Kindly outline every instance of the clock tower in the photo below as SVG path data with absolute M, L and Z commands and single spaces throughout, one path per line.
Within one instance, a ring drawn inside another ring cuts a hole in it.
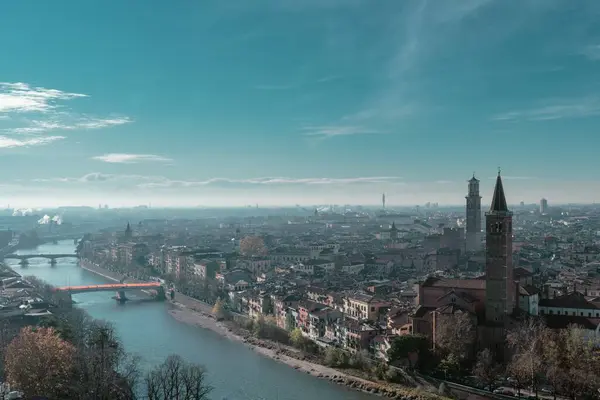
M 466 197 L 466 251 L 471 252 L 475 252 L 481 250 L 481 197 L 479 191 L 479 181 L 474 175 L 468 182 L 468 194 Z

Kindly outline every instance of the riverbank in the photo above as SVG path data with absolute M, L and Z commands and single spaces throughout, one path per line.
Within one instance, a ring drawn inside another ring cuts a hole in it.
M 427 399 L 442 399 L 444 398 L 421 388 L 415 388 L 386 383 L 384 384 L 363 379 L 335 369 L 303 359 L 303 354 L 298 350 L 290 347 L 264 340 L 260 340 L 250 336 L 244 336 L 236 332 L 224 323 L 215 320 L 211 313 L 211 309 L 209 305 L 178 293 L 175 300 L 171 302 L 176 308 L 169 311 L 170 315 L 180 322 L 208 329 L 230 340 L 243 342 L 254 351 L 262 356 L 267 357 L 300 371 L 321 379 L 326 379 L 337 384 L 361 391 L 391 398 L 408 400 Z
M 116 272 L 111 271 L 99 266 L 99 265 L 95 264 L 88 260 L 81 259 L 79 263 L 81 268 L 100 276 L 104 278 L 115 282 L 119 282 L 123 279 L 123 275 Z

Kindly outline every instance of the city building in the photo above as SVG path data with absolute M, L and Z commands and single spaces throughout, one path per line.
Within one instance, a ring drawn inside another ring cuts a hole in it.
M 548 203 L 547 199 L 543 198 L 540 200 L 539 209 L 540 213 L 542 214 L 546 214 L 548 211 Z

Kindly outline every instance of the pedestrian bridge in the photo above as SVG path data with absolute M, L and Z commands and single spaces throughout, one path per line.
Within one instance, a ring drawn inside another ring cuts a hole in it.
M 94 285 L 72 286 L 67 286 L 59 287 L 55 288 L 56 291 L 67 292 L 72 294 L 79 293 L 93 292 L 104 291 L 115 291 L 119 292 L 127 290 L 138 289 L 152 289 L 159 290 L 163 289 L 161 282 L 149 282 L 145 283 L 124 283 L 106 284 Z
M 49 259 L 52 264 L 56 264 L 56 260 L 62 258 L 80 258 L 79 255 L 73 253 L 63 254 L 24 254 L 22 255 L 13 253 L 3 256 L 3 259 L 15 259 L 20 260 L 21 264 L 27 264 L 30 259 L 38 258 L 42 258 Z

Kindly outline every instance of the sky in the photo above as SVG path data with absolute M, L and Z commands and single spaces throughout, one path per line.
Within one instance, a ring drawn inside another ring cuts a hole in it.
M 23 207 L 67 205 L 237 206 L 242 205 L 379 204 L 385 192 L 388 205 L 464 204 L 468 180 L 474 173 L 480 180 L 484 205 L 490 200 L 497 171 L 501 167 L 508 203 L 537 202 L 544 196 L 550 205 L 569 202 L 592 203 L 600 199 L 600 23 L 599 0 L 463 0 L 457 1 L 369 0 L 172 0 L 0 1 L 0 206 Z

